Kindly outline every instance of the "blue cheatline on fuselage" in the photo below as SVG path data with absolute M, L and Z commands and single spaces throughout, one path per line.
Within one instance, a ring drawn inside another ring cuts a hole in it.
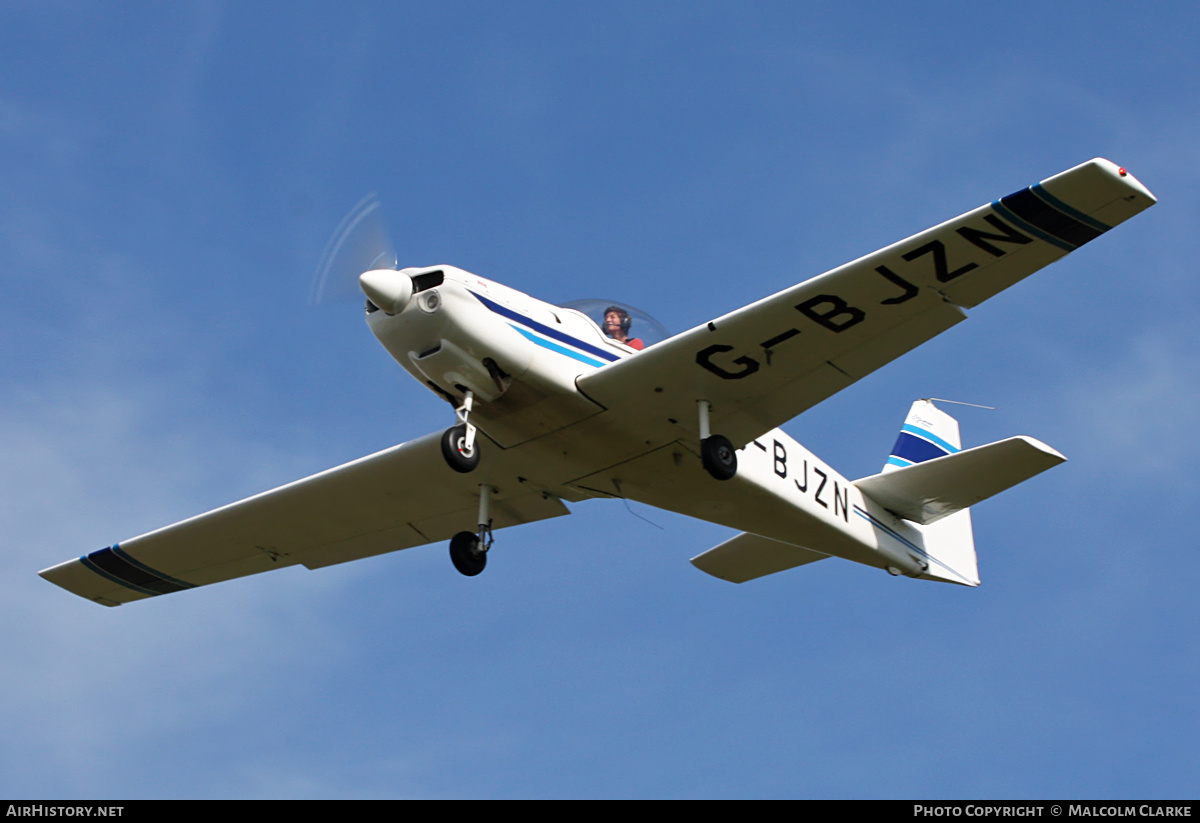
M 613 362 L 621 358 L 617 353 L 605 350 L 527 317 L 478 294 L 471 292 L 483 305 L 492 311 L 516 323 L 509 323 L 512 327 L 534 343 L 557 353 L 562 354 L 594 367 L 604 366 L 604 361 Z M 554 342 L 556 340 L 581 351 L 576 351 Z M 585 356 L 582 352 L 593 354 L 601 360 Z
M 907 548 L 918 554 L 927 561 L 931 562 L 969 583 L 970 579 L 949 566 L 897 532 L 856 504 L 855 513 L 869 522 L 872 526 L 900 543 Z
M 601 367 L 604 363 L 553 342 L 515 324 L 510 323 L 511 327 L 536 344 L 544 348 L 569 357 L 594 367 Z

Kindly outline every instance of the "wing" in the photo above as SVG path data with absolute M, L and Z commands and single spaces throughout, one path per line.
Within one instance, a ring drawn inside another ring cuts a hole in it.
M 495 529 L 570 513 L 559 499 L 528 487 L 513 468 L 513 457 L 492 449 L 484 466 L 469 476 L 452 471 L 441 456 L 439 434 L 432 434 L 44 570 L 42 577 L 76 594 L 108 606 L 297 564 L 312 569 L 447 539 L 459 531 L 475 529 L 479 485 L 486 482 L 493 487 L 491 512 Z
M 740 445 L 777 426 L 964 319 L 965 311 L 1154 204 L 1156 199 L 1139 181 L 1107 160 L 1095 159 L 670 339 L 639 354 L 608 365 L 579 379 L 579 388 L 592 399 L 630 420 L 666 420 L 696 429 L 696 400 L 708 400 L 712 406 L 712 428 Z

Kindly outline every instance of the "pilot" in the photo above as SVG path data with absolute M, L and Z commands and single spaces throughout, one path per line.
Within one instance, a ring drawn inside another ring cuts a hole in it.
M 629 312 L 618 306 L 611 306 L 605 309 L 603 329 L 607 336 L 635 349 L 640 350 L 644 349 L 644 343 L 641 339 L 628 337 L 632 322 Z

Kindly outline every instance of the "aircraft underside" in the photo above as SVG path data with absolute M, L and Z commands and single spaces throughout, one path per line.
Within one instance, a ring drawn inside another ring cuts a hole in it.
M 364 250 L 373 267 L 355 275 L 367 300 L 367 325 L 399 365 L 451 406 L 444 430 L 46 569 L 40 575 L 76 594 L 109 606 L 296 564 L 314 568 L 448 540 L 452 562 L 466 576 L 482 572 L 498 529 L 569 513 L 564 503 L 596 498 L 627 498 L 736 529 L 742 532 L 691 561 L 710 574 L 736 583 L 835 556 L 909 577 L 979 585 L 969 507 L 1066 459 L 1033 438 L 1016 437 L 964 450 L 955 420 L 927 399 L 914 403 L 881 473 L 850 481 L 779 429 L 780 425 L 966 318 L 968 310 L 1157 202 L 1125 169 L 1098 158 L 663 341 L 642 338 L 628 307 L 600 303 L 601 317 L 553 305 L 451 266 L 387 269 L 384 250 Z M 342 249 L 349 237 L 336 235 L 329 248 Z

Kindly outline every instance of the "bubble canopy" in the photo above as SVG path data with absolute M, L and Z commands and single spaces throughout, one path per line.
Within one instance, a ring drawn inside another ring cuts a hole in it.
M 614 307 L 623 310 L 631 320 L 628 330 L 628 337 L 639 339 L 648 347 L 661 342 L 671 336 L 665 327 L 652 316 L 638 308 L 622 301 L 600 298 L 588 298 L 561 303 L 561 307 L 575 310 L 585 315 L 603 331 L 605 327 L 605 314 Z

